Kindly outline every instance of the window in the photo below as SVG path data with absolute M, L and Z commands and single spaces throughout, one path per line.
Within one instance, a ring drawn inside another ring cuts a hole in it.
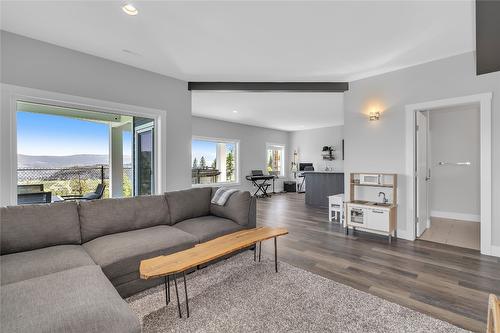
M 153 119 L 52 105 L 20 101 L 16 101 L 17 163 L 17 204 L 31 204 L 61 201 L 72 198 L 78 198 L 91 193 L 98 193 L 99 197 L 129 197 L 135 194 L 154 194 L 153 143 L 153 133 L 154 123 Z M 133 164 L 134 157 L 141 162 Z M 139 132 L 139 125 L 143 126 Z
M 279 176 L 285 176 L 285 164 L 284 157 L 285 147 L 281 145 L 267 144 L 267 151 L 266 168 L 269 174 Z
M 238 141 L 232 140 L 215 139 L 207 138 L 193 138 L 192 143 L 192 184 L 206 184 L 229 183 L 238 183 Z

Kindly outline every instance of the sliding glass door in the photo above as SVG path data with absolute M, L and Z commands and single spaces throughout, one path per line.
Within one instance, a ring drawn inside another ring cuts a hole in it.
M 144 118 L 135 119 L 135 191 L 135 195 L 148 195 L 153 194 L 155 190 L 154 187 L 154 134 L 155 136 L 154 127 L 154 123 L 148 118 L 149 122 L 145 123 L 139 120 L 144 119 Z

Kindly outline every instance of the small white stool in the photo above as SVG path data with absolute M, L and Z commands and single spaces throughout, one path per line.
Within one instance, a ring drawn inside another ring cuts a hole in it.
M 335 219 L 338 219 L 341 224 L 343 223 L 344 213 L 344 195 L 343 193 L 341 194 L 333 195 L 328 197 L 329 201 L 329 220 L 331 223 L 333 219 L 333 215 L 335 212 Z

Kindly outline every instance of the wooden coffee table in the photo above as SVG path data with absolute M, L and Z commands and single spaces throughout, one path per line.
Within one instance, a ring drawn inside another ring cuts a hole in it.
M 288 234 L 287 228 L 280 228 L 261 227 L 259 228 L 243 230 L 230 234 L 199 244 L 192 248 L 172 254 L 153 258 L 141 261 L 139 270 L 141 278 L 146 280 L 156 278 L 164 277 L 165 281 L 165 290 L 166 304 L 168 305 L 170 301 L 170 277 L 173 277 L 178 307 L 179 315 L 182 319 L 177 282 L 177 275 L 182 273 L 184 282 L 187 317 L 189 317 L 189 308 L 185 272 L 190 269 L 209 262 L 224 256 L 259 243 L 259 262 L 261 258 L 262 241 L 269 239 L 274 238 L 274 249 L 275 271 L 278 272 L 277 251 L 277 237 Z M 254 251 L 254 260 L 257 260 L 256 245 Z

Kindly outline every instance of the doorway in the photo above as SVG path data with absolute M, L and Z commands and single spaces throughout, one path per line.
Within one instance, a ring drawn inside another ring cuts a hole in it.
M 439 109 L 449 107 L 456 107 L 470 105 L 479 105 L 479 130 L 480 140 L 479 151 L 480 161 L 479 165 L 480 173 L 479 209 L 480 223 L 480 250 L 482 254 L 489 255 L 495 254 L 492 244 L 492 192 L 491 179 L 492 175 L 491 164 L 491 149 L 492 143 L 491 120 L 491 111 L 492 93 L 483 93 L 481 94 L 451 98 L 420 103 L 405 106 L 406 114 L 406 151 L 407 199 L 410 206 L 406 210 L 408 225 L 408 239 L 414 240 L 424 233 L 428 222 L 432 223 L 429 210 L 424 210 L 429 218 L 419 219 L 419 210 L 424 202 L 422 197 L 419 202 L 418 196 L 423 193 L 417 193 L 418 183 L 423 190 L 427 189 L 421 184 L 427 175 L 423 171 L 418 172 L 417 147 L 418 140 L 416 126 L 418 112 Z
M 419 239 L 429 241 L 478 250 L 480 249 L 480 128 L 480 108 L 479 103 L 458 106 L 444 107 L 419 111 L 415 113 L 416 131 L 416 203 L 417 211 L 416 234 Z

